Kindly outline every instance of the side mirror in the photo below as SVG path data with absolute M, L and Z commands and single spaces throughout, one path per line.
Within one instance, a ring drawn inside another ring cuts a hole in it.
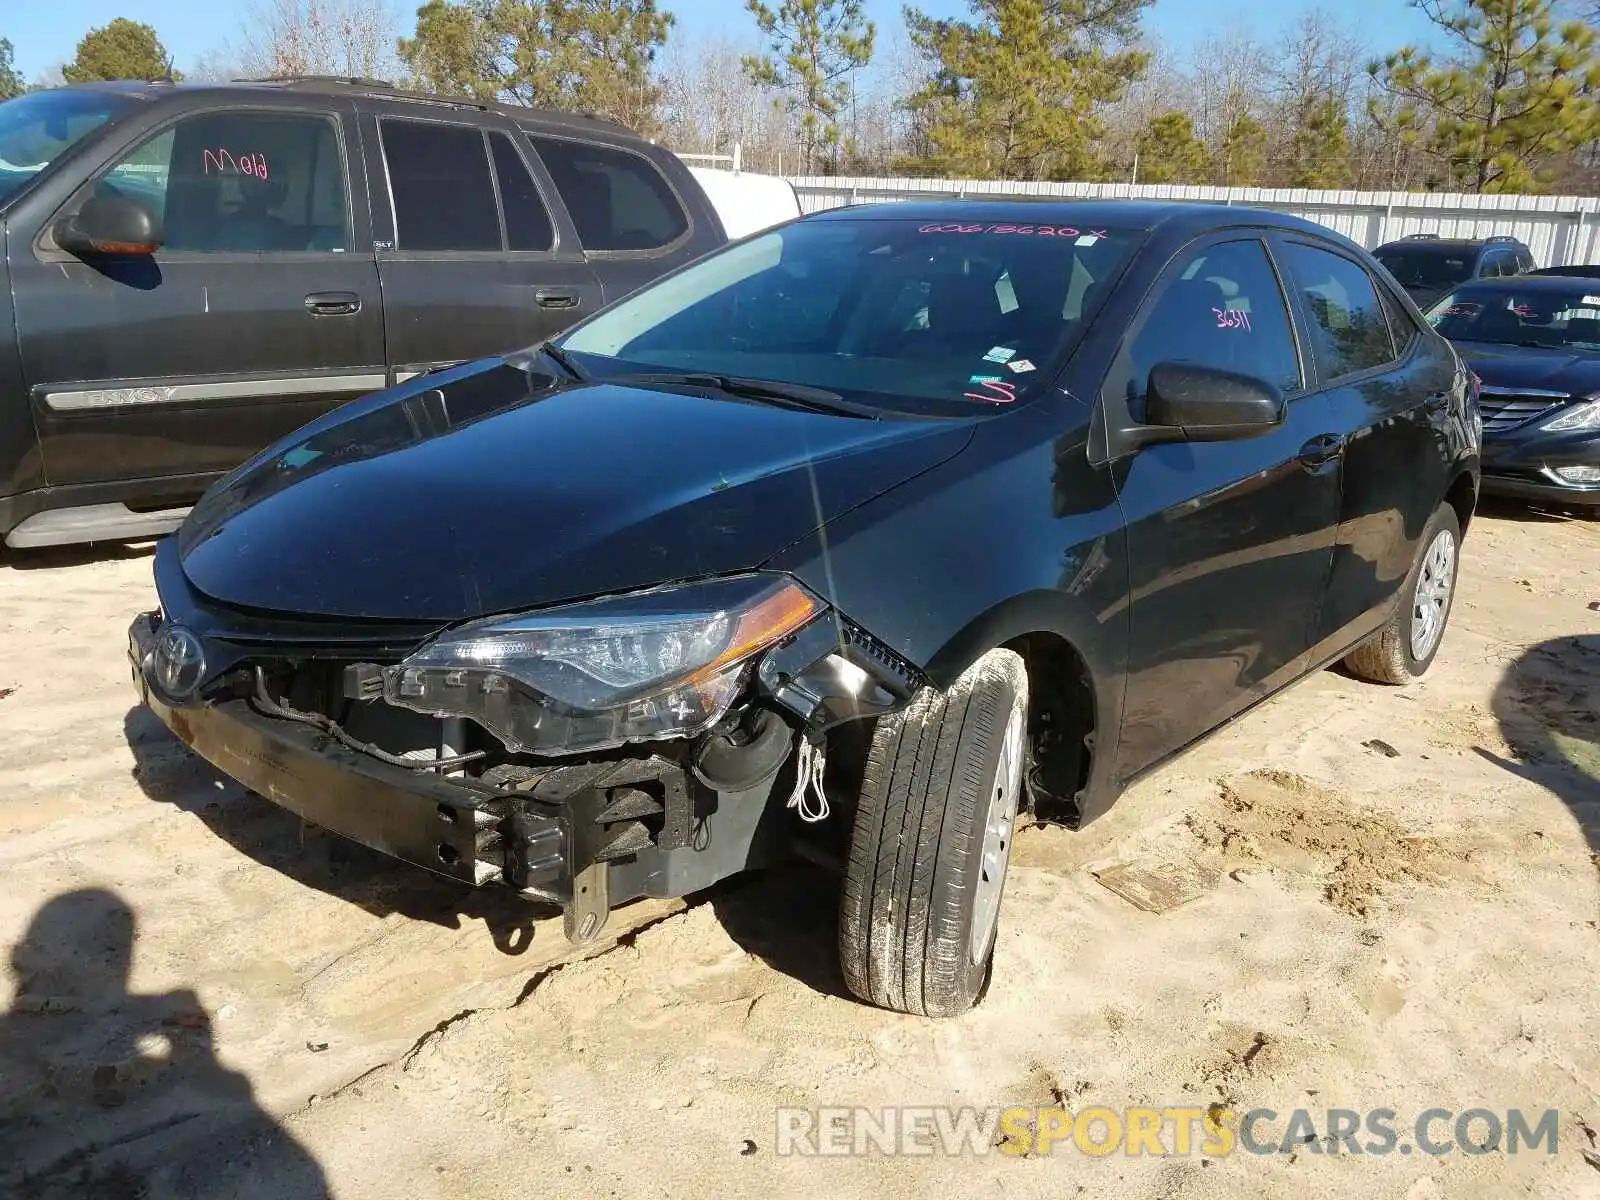
M 76 214 L 58 221 L 52 232 L 58 244 L 70 253 L 81 257 L 97 255 L 139 256 L 152 254 L 162 244 L 163 236 L 159 221 L 143 204 L 121 195 L 96 195 L 87 200 Z
M 1182 440 L 1195 441 L 1229 440 L 1257 436 L 1283 423 L 1285 419 L 1285 401 L 1279 389 L 1258 377 L 1196 364 L 1166 361 L 1155 364 L 1150 371 L 1146 402 L 1145 424 L 1181 432 Z

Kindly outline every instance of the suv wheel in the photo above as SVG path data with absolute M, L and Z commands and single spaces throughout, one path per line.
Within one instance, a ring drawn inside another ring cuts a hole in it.
M 1402 600 L 1387 623 L 1347 655 L 1344 664 L 1354 675 L 1376 682 L 1404 685 L 1426 673 L 1441 644 L 1452 605 L 1459 565 L 1460 529 L 1454 510 L 1446 503 L 1433 515 L 1420 542 L 1419 554 L 1402 592 Z
M 844 878 L 838 939 L 846 985 L 860 998 L 888 1009 L 925 1016 L 953 1016 L 969 1010 L 981 996 L 989 978 L 1001 897 L 1025 774 L 1028 679 L 1021 657 L 1001 648 L 986 653 L 944 693 L 925 688 L 906 709 L 879 720 L 868 756 Z

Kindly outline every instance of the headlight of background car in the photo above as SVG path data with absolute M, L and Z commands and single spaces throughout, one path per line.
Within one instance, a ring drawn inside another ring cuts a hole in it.
M 1543 429 L 1550 432 L 1600 430 L 1600 398 L 1591 398 L 1585 402 L 1568 408 L 1551 420 L 1543 424 Z
M 523 615 L 477 621 L 447 632 L 383 675 L 387 702 L 437 716 L 463 716 L 477 720 L 518 753 L 557 754 L 597 750 L 640 740 L 694 735 L 716 722 L 736 699 L 750 659 L 811 621 L 824 606 L 808 592 L 782 575 L 751 575 L 658 589 Z

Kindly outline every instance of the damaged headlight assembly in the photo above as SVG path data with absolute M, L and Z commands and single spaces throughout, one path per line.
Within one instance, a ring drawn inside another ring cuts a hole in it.
M 468 717 L 496 734 L 512 752 L 547 755 L 597 751 L 639 741 L 694 736 L 718 722 L 738 697 L 752 658 L 809 624 L 825 607 L 816 597 L 783 575 L 754 574 L 640 592 L 526 614 L 477 620 L 448 631 L 382 675 L 384 697 L 390 704 L 441 717 Z

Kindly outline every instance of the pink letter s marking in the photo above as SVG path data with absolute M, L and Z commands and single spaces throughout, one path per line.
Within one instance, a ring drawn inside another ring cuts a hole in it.
M 999 380 L 985 380 L 980 385 L 992 393 L 987 395 L 970 392 L 964 393 L 964 397 L 969 399 L 992 403 L 1010 403 L 1016 401 L 1015 384 L 1009 381 Z

